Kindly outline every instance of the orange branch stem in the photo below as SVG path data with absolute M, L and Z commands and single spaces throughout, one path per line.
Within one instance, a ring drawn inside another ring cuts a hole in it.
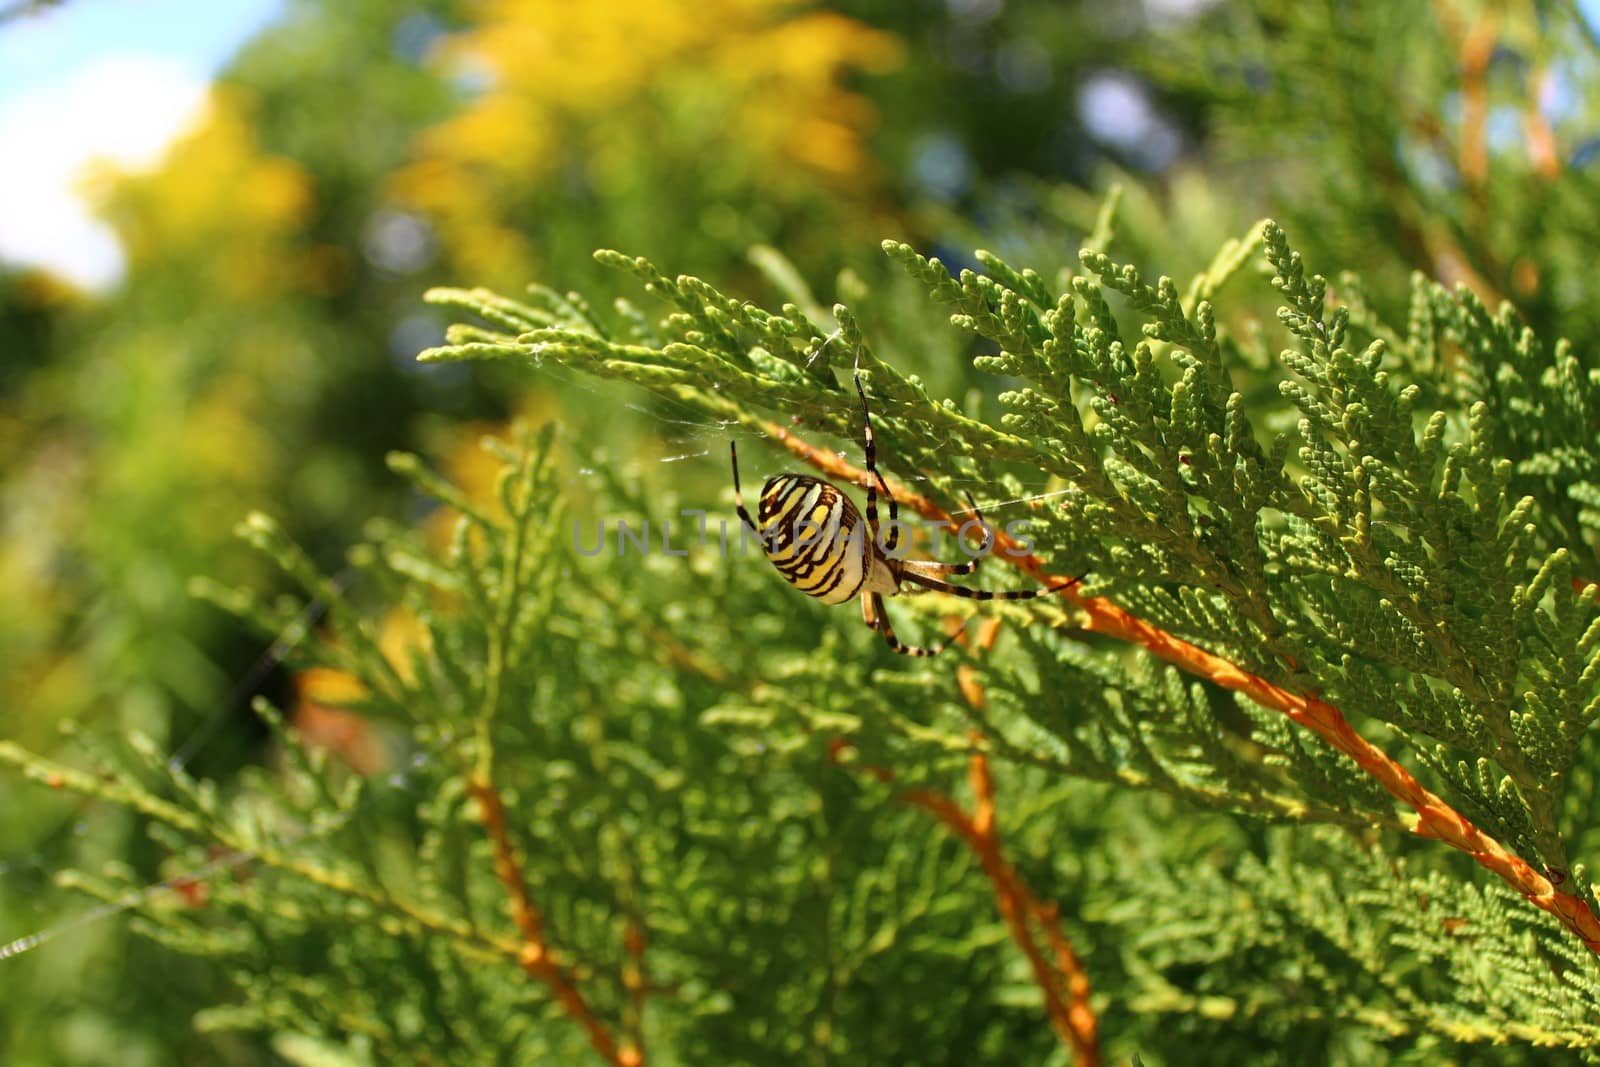
M 1035 898 L 1010 864 L 1002 856 L 995 811 L 992 780 L 984 753 L 974 752 L 968 769 L 975 798 L 974 814 L 969 817 L 950 799 L 929 791 L 912 791 L 900 799 L 927 810 L 961 837 L 977 855 L 994 888 L 997 906 L 1010 934 L 1027 959 L 1045 1000 L 1047 1014 L 1059 1038 L 1074 1050 L 1078 1067 L 1099 1067 L 1098 1021 L 1090 1003 L 1091 988 L 1085 968 L 1060 928 L 1058 909 Z M 962 664 L 957 671 L 958 684 L 965 698 L 975 709 L 982 710 L 986 697 L 972 664 Z M 1003 622 L 998 616 L 983 620 L 971 645 L 978 652 L 993 648 Z M 1053 971 L 1035 943 L 1029 926 L 1030 919 L 1043 928 L 1057 967 Z M 858 769 L 881 783 L 892 781 L 895 774 L 887 768 L 867 766 Z M 838 765 L 849 743 L 836 737 L 830 746 L 829 758 Z M 974 742 L 982 742 L 981 735 L 974 734 Z
M 1069 588 L 1060 593 L 1088 616 L 1088 630 L 1136 644 L 1183 670 L 1245 695 L 1262 706 L 1282 713 L 1355 761 L 1389 793 L 1416 813 L 1415 832 L 1467 853 L 1536 906 L 1552 914 L 1594 952 L 1600 953 L 1600 921 L 1583 898 L 1558 891 L 1549 879 L 1418 782 L 1412 774 L 1381 749 L 1359 735 L 1337 708 L 1316 698 L 1292 693 L 1133 615 L 1104 598 L 1086 597 Z M 799 459 L 832 476 L 865 486 L 867 473 L 833 452 L 813 447 L 785 428 L 769 422 L 766 430 Z M 1059 584 L 1067 579 L 1047 573 L 1041 561 L 1000 530 L 993 530 L 996 554 L 1044 585 Z M 957 530 L 958 523 L 933 500 L 894 484 L 892 490 L 899 504 Z
M 619 1053 L 619 1062 L 625 1067 L 641 1067 L 644 1061 L 643 1023 L 645 1000 L 650 991 L 644 964 L 644 957 L 647 941 L 643 925 L 635 918 L 629 918 L 624 933 L 624 948 L 628 958 L 621 977 L 629 995 L 629 1010 L 627 1024 L 627 1039 Z
M 1073 1049 L 1078 1067 L 1098 1067 L 1102 1062 L 1098 1039 L 1098 1021 L 1090 1005 L 1090 985 L 1083 966 L 1059 928 L 1055 906 L 1041 903 L 1002 856 L 994 805 L 993 788 L 986 756 L 980 752 L 972 754 L 968 771 L 975 798 L 973 813 L 969 816 L 950 799 L 928 791 L 913 791 L 902 796 L 904 801 L 929 811 L 970 846 L 993 885 L 998 910 L 1012 937 L 1028 961 L 1033 977 L 1043 992 L 1047 1016 L 1060 1039 Z M 1035 942 L 1029 920 L 1042 926 L 1057 965 L 1053 968 Z
M 643 1060 L 635 1048 L 620 1051 L 607 1026 L 596 1017 L 585 999 L 556 960 L 547 940 L 542 913 L 531 897 L 518 859 L 508 833 L 503 806 L 493 785 L 480 780 L 469 782 L 469 793 L 477 802 L 493 850 L 495 873 L 510 898 L 512 918 L 523 940 L 517 959 L 525 973 L 546 985 L 568 1016 L 585 1030 L 593 1047 L 609 1063 L 619 1067 L 639 1067 Z

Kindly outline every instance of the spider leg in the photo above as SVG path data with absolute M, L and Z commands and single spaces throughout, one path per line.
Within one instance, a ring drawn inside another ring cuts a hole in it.
M 903 579 L 928 589 L 974 600 L 1029 600 L 1049 595 L 1075 586 L 1083 579 L 1081 575 L 1052 586 L 1027 590 L 1006 590 L 1002 591 L 978 590 L 946 582 L 936 578 L 907 569 L 902 569 Z
M 987 523 L 970 492 L 963 491 L 971 512 L 978 525 L 982 540 L 979 554 L 970 560 L 970 567 L 960 570 L 961 564 L 951 568 L 947 573 L 958 574 L 975 573 L 984 557 L 993 551 L 996 541 L 995 533 Z M 963 523 L 960 529 L 964 530 L 969 523 Z
M 737 512 L 741 519 L 759 538 L 760 534 L 759 528 L 747 510 L 743 500 L 737 459 L 736 442 L 730 441 L 730 451 Z
M 974 559 L 963 562 L 953 563 L 936 561 L 910 560 L 899 561 L 902 572 L 912 572 L 931 577 L 942 575 L 963 575 L 970 574 L 977 570 L 979 560 Z
M 874 467 L 872 473 L 884 496 L 888 500 L 890 530 L 887 542 L 881 547 L 885 554 L 891 553 L 898 547 L 900 530 L 898 519 L 898 509 L 897 502 L 884 478 Z
M 893 651 L 899 654 L 922 657 L 934 656 L 940 653 L 965 631 L 966 620 L 958 630 L 934 647 L 907 646 L 897 638 L 888 616 L 881 594 L 871 593 L 862 597 L 863 618 L 868 626 L 878 632 Z
M 984 556 L 993 550 L 994 534 L 984 521 L 981 512 L 969 492 L 966 496 L 971 512 L 978 522 L 984 535 L 984 542 L 979 555 L 962 562 L 949 562 L 914 560 L 901 561 L 902 570 L 928 577 L 936 577 L 940 575 L 969 575 L 977 572 Z M 964 529 L 968 524 L 963 522 L 957 530 Z

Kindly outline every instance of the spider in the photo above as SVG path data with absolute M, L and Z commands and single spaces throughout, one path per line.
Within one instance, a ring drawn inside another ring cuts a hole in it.
M 746 510 L 740 485 L 736 443 L 729 441 L 737 510 L 742 521 L 759 537 L 765 554 L 785 579 L 807 594 L 829 604 L 842 604 L 860 595 L 864 623 L 882 636 L 894 653 L 930 657 L 944 650 L 961 630 L 933 648 L 904 645 L 897 637 L 884 606 L 883 598 L 932 590 L 976 600 L 1027 600 L 1055 593 L 1079 583 L 1081 576 L 1047 588 L 1017 591 L 976 590 L 944 581 L 939 575 L 965 575 L 977 572 L 981 556 L 957 564 L 894 558 L 900 532 L 896 500 L 876 466 L 876 450 L 866 393 L 858 372 L 853 379 L 862 404 L 867 479 L 865 517 L 870 536 L 864 539 L 861 514 L 847 495 L 828 481 L 808 475 L 779 474 L 764 484 L 758 506 L 759 523 Z M 886 544 L 880 541 L 877 499 L 879 487 L 888 501 L 890 530 Z M 981 524 L 983 518 L 969 497 L 972 512 Z M 992 543 L 992 533 L 987 532 L 985 548 Z

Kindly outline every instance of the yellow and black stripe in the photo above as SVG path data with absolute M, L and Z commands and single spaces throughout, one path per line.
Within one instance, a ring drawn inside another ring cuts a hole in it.
M 765 554 L 785 579 L 807 594 L 828 603 L 843 603 L 856 596 L 867 578 L 870 551 L 865 524 L 852 501 L 827 481 L 805 475 L 785 474 L 771 478 L 764 487 L 758 507 L 757 529 Z
M 865 520 L 850 499 L 828 482 L 807 475 L 785 474 L 770 478 L 763 488 L 756 519 L 749 514 L 742 497 L 736 443 L 730 440 L 730 461 L 737 512 L 744 525 L 757 534 L 765 554 L 786 580 L 807 594 L 829 604 L 844 603 L 860 595 L 864 623 L 882 636 L 894 653 L 917 656 L 935 656 L 959 636 L 960 629 L 933 647 L 907 646 L 898 639 L 884 606 L 884 597 L 925 589 L 979 601 L 1026 600 L 1061 592 L 1079 583 L 1081 576 L 1045 588 L 992 591 L 952 584 L 941 577 L 976 573 L 982 555 L 954 563 L 902 559 L 894 554 L 899 542 L 898 507 L 893 493 L 876 466 L 876 445 L 866 391 L 858 372 L 853 382 L 861 402 L 866 472 L 863 484 L 866 491 Z M 889 507 L 888 544 L 880 544 L 877 499 L 880 489 Z M 983 553 L 993 548 L 993 534 L 985 528 Z M 982 524 L 981 512 L 968 496 L 972 517 Z

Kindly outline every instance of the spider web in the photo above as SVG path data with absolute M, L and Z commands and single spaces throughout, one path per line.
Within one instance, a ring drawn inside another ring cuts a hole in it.
M 596 409 L 615 406 L 618 388 L 632 394 L 623 406 L 658 428 L 658 440 L 668 445 L 672 454 L 654 459 L 657 464 L 683 464 L 692 468 L 702 461 L 714 469 L 718 478 L 731 483 L 726 445 L 731 438 L 741 444 L 741 461 L 752 466 L 749 480 L 758 485 L 767 475 L 794 468 L 797 462 L 780 446 L 773 446 L 779 458 L 763 462 L 759 451 L 745 457 L 745 442 L 772 442 L 772 435 L 753 430 L 735 420 L 717 419 L 684 402 L 627 385 L 600 384 L 588 376 L 559 365 L 545 365 L 538 372 L 596 398 Z M 985 514 L 1030 509 L 1039 502 L 1067 495 L 1073 491 L 1048 478 L 1036 479 L 1036 490 L 1026 488 L 1022 495 L 990 500 L 995 485 L 992 479 L 941 472 L 940 483 L 974 494 Z M 846 382 L 839 393 L 839 404 L 847 411 L 855 428 L 849 442 L 833 438 L 837 452 L 858 466 L 864 462 L 860 437 L 858 405 Z M 894 417 L 896 411 L 907 406 L 888 397 L 868 396 L 874 416 Z M 918 491 L 932 483 L 928 475 L 894 472 L 900 482 Z M 829 436 L 820 434 L 806 437 L 812 444 L 826 444 Z M 878 428 L 880 468 L 885 457 L 882 431 Z M 581 469 L 580 474 L 593 475 L 593 469 Z

